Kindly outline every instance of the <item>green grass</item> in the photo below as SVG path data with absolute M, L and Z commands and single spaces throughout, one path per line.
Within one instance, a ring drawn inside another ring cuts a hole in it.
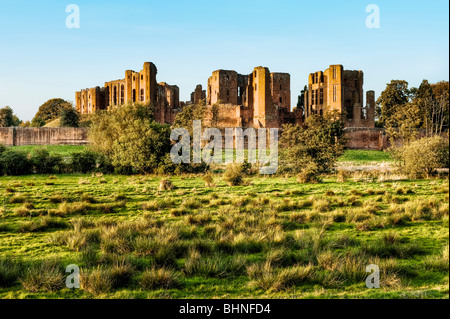
M 49 176 L 33 175 L 20 177 L 0 177 L 0 298 L 448 298 L 448 180 L 407 180 L 391 182 L 370 181 L 337 183 L 335 177 L 325 177 L 319 184 L 297 184 L 295 177 L 248 177 L 250 185 L 229 187 L 218 174 L 213 176 L 216 187 L 206 187 L 202 178 L 188 175 L 169 178 L 176 188 L 169 191 L 158 191 L 160 176 L 122 176 L 58 175 L 49 183 Z M 68 264 L 78 264 L 82 272 L 82 289 L 72 291 L 59 285 Z M 365 266 L 374 263 L 380 266 L 382 288 L 374 290 L 365 288 Z
M 364 164 L 376 162 L 392 162 L 393 160 L 388 152 L 381 151 L 367 150 L 346 150 L 344 154 L 339 158 L 339 162 L 351 162 L 359 164 Z

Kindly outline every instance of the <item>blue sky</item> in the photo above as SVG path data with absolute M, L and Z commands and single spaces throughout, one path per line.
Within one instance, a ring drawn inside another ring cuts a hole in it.
M 216 69 L 231 69 L 243 74 L 249 74 L 256 65 L 268 66 L 272 72 L 287 72 L 291 74 L 292 106 L 296 104 L 296 97 L 306 82 L 309 73 L 325 69 L 331 64 L 343 64 L 345 69 L 364 70 L 364 90 L 374 89 L 377 97 L 391 79 L 403 79 L 417 87 L 423 78 L 433 82 L 449 79 L 449 5 L 447 0 L 420 1 L 416 0 L 380 1 L 376 0 L 314 1 L 265 0 L 189 1 L 113 1 L 96 1 L 64 0 L 42 1 L 0 0 L 0 107 L 9 105 L 22 120 L 31 120 L 40 105 L 50 98 L 60 97 L 73 102 L 75 90 L 103 85 L 105 81 L 123 78 L 126 69 L 140 71 L 145 60 L 155 63 L 158 69 L 157 81 L 180 86 L 180 100 L 188 100 L 197 83 L 206 86 L 208 76 Z M 66 6 L 73 3 L 80 7 L 80 29 L 66 29 Z M 366 6 L 373 3 L 380 7 L 380 29 L 366 28 Z

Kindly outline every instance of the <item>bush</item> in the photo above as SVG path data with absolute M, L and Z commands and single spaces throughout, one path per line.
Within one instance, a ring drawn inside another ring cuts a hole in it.
M 171 147 L 170 136 L 170 126 L 155 122 L 152 113 L 152 106 L 148 105 L 132 104 L 128 104 L 107 112 L 97 113 L 93 119 L 93 123 L 89 131 L 89 139 L 95 151 L 97 151 L 107 156 L 115 167 L 131 167 L 142 173 L 155 173 L 162 164 L 164 164 Z
M 95 171 L 97 167 L 97 154 L 91 151 L 85 150 L 85 151 L 74 153 L 72 155 L 71 163 L 71 167 L 73 172 L 82 173 L 87 173 Z
M 35 151 L 31 159 L 32 164 L 34 169 L 36 173 L 41 174 L 49 174 L 53 173 L 58 170 L 58 166 L 62 164 L 62 157 L 57 155 L 56 156 L 50 155 L 48 150 L 45 148 L 39 148 L 35 150 Z
M 331 113 L 324 116 L 312 115 L 305 122 L 303 126 L 290 124 L 284 125 L 280 141 L 280 167 L 281 171 L 299 173 L 312 162 L 316 165 L 318 173 L 328 172 L 332 169 L 338 158 L 343 152 L 346 142 L 346 138 L 344 137 L 343 122 L 336 113 Z
M 0 171 L 2 175 L 25 175 L 31 173 L 32 165 L 26 153 L 18 151 L 8 150 L 2 152 L 0 156 Z
M 438 136 L 434 136 L 432 137 L 419 139 L 398 148 L 392 150 L 394 157 L 401 162 L 401 167 L 404 173 L 414 177 L 424 176 L 428 177 L 433 173 L 436 168 L 449 168 L 449 139 Z

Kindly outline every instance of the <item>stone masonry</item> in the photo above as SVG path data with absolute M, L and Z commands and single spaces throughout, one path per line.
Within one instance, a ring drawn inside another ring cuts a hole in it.
M 318 114 L 322 115 L 329 110 L 336 110 L 345 117 L 345 127 L 358 127 L 375 128 L 375 123 L 374 119 L 375 113 L 375 91 L 367 91 L 366 96 L 366 106 L 363 106 L 363 71 L 354 71 L 344 70 L 343 65 L 330 65 L 330 67 L 324 71 L 319 71 L 309 75 L 308 84 L 308 89 L 305 94 L 305 119 L 313 114 Z
M 129 70 L 125 71 L 125 78 L 117 80 L 106 82 L 103 88 L 98 87 L 82 90 L 75 93 L 75 105 L 78 112 L 82 114 L 89 114 L 99 110 L 106 110 L 112 107 L 126 104 L 128 102 L 138 102 L 146 104 L 150 103 L 153 104 L 155 111 L 155 120 L 161 123 L 173 123 L 175 115 L 180 108 L 179 95 L 179 88 L 175 85 L 170 85 L 164 82 L 160 83 L 156 81 L 157 68 L 152 62 L 145 62 L 143 68 L 140 72 Z

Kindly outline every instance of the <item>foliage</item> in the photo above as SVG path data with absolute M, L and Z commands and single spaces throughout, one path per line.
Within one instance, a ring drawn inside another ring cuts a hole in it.
M 416 139 L 419 137 L 420 130 L 425 130 L 425 136 L 431 136 L 440 134 L 449 127 L 449 85 L 448 81 L 442 81 L 431 85 L 427 80 L 423 80 L 419 88 L 408 88 L 408 83 L 405 81 L 395 81 L 393 80 L 381 94 L 377 102 L 382 107 L 378 109 L 380 120 L 384 126 L 388 135 L 392 142 L 397 140 L 401 143 L 407 143 Z
M 379 121 L 385 125 L 387 119 L 389 119 L 395 112 L 398 106 L 405 104 L 409 101 L 410 94 L 410 90 L 408 88 L 408 82 L 401 80 L 393 80 L 388 84 L 387 84 L 386 88 L 381 94 L 377 101 L 377 105 L 382 107 L 378 109 Z
M 173 126 L 175 128 L 183 128 L 187 129 L 192 137 L 193 133 L 193 120 L 199 120 L 203 123 L 204 116 L 206 109 L 206 100 L 202 100 L 197 104 L 193 104 L 183 107 L 183 110 L 176 115 Z
M 54 173 L 57 169 L 57 167 L 61 165 L 62 161 L 62 157 L 58 155 L 50 155 L 50 154 L 47 148 L 37 148 L 31 158 L 31 162 L 36 173 L 41 174 Z
M 18 118 L 17 116 L 13 114 L 13 110 L 8 106 L 5 107 L 0 109 L 0 127 L 7 127 L 18 126 L 22 123 Z
M 428 177 L 436 168 L 449 167 L 449 143 L 448 137 L 446 138 L 439 136 L 428 137 L 413 141 L 401 147 L 392 149 L 392 151 L 395 157 L 400 161 L 402 169 L 406 174 L 416 177 L 424 175 Z
M 89 140 L 91 141 L 93 149 L 109 157 L 115 167 L 132 167 L 142 173 L 147 173 L 156 172 L 158 168 L 163 162 L 171 147 L 170 138 L 170 128 L 168 125 L 160 124 L 154 121 L 151 107 L 147 105 L 137 104 L 128 104 L 107 112 L 103 112 L 96 115 L 93 120 L 89 133 Z
M 73 108 L 67 109 L 69 108 L 65 108 L 61 110 L 60 117 L 60 126 L 63 127 L 78 127 L 79 125 L 80 120 L 79 115 L 75 109 Z
M 60 98 L 55 98 L 47 101 L 39 107 L 39 109 L 32 121 L 31 125 L 35 127 L 40 127 L 53 120 L 59 117 L 63 109 L 72 109 L 73 107 L 71 103 L 64 100 Z
M 31 173 L 32 165 L 26 153 L 7 149 L 7 150 L 1 153 L 0 158 L 0 173 L 3 175 L 25 175 Z
M 324 116 L 314 115 L 307 118 L 303 126 L 288 124 L 283 126 L 282 134 L 280 140 L 280 165 L 281 171 L 301 172 L 305 168 L 311 163 L 315 163 L 317 167 L 315 172 L 320 173 L 329 171 L 332 169 L 338 158 L 343 152 L 346 140 L 344 136 L 344 125 L 341 119 L 335 113 L 331 113 Z

